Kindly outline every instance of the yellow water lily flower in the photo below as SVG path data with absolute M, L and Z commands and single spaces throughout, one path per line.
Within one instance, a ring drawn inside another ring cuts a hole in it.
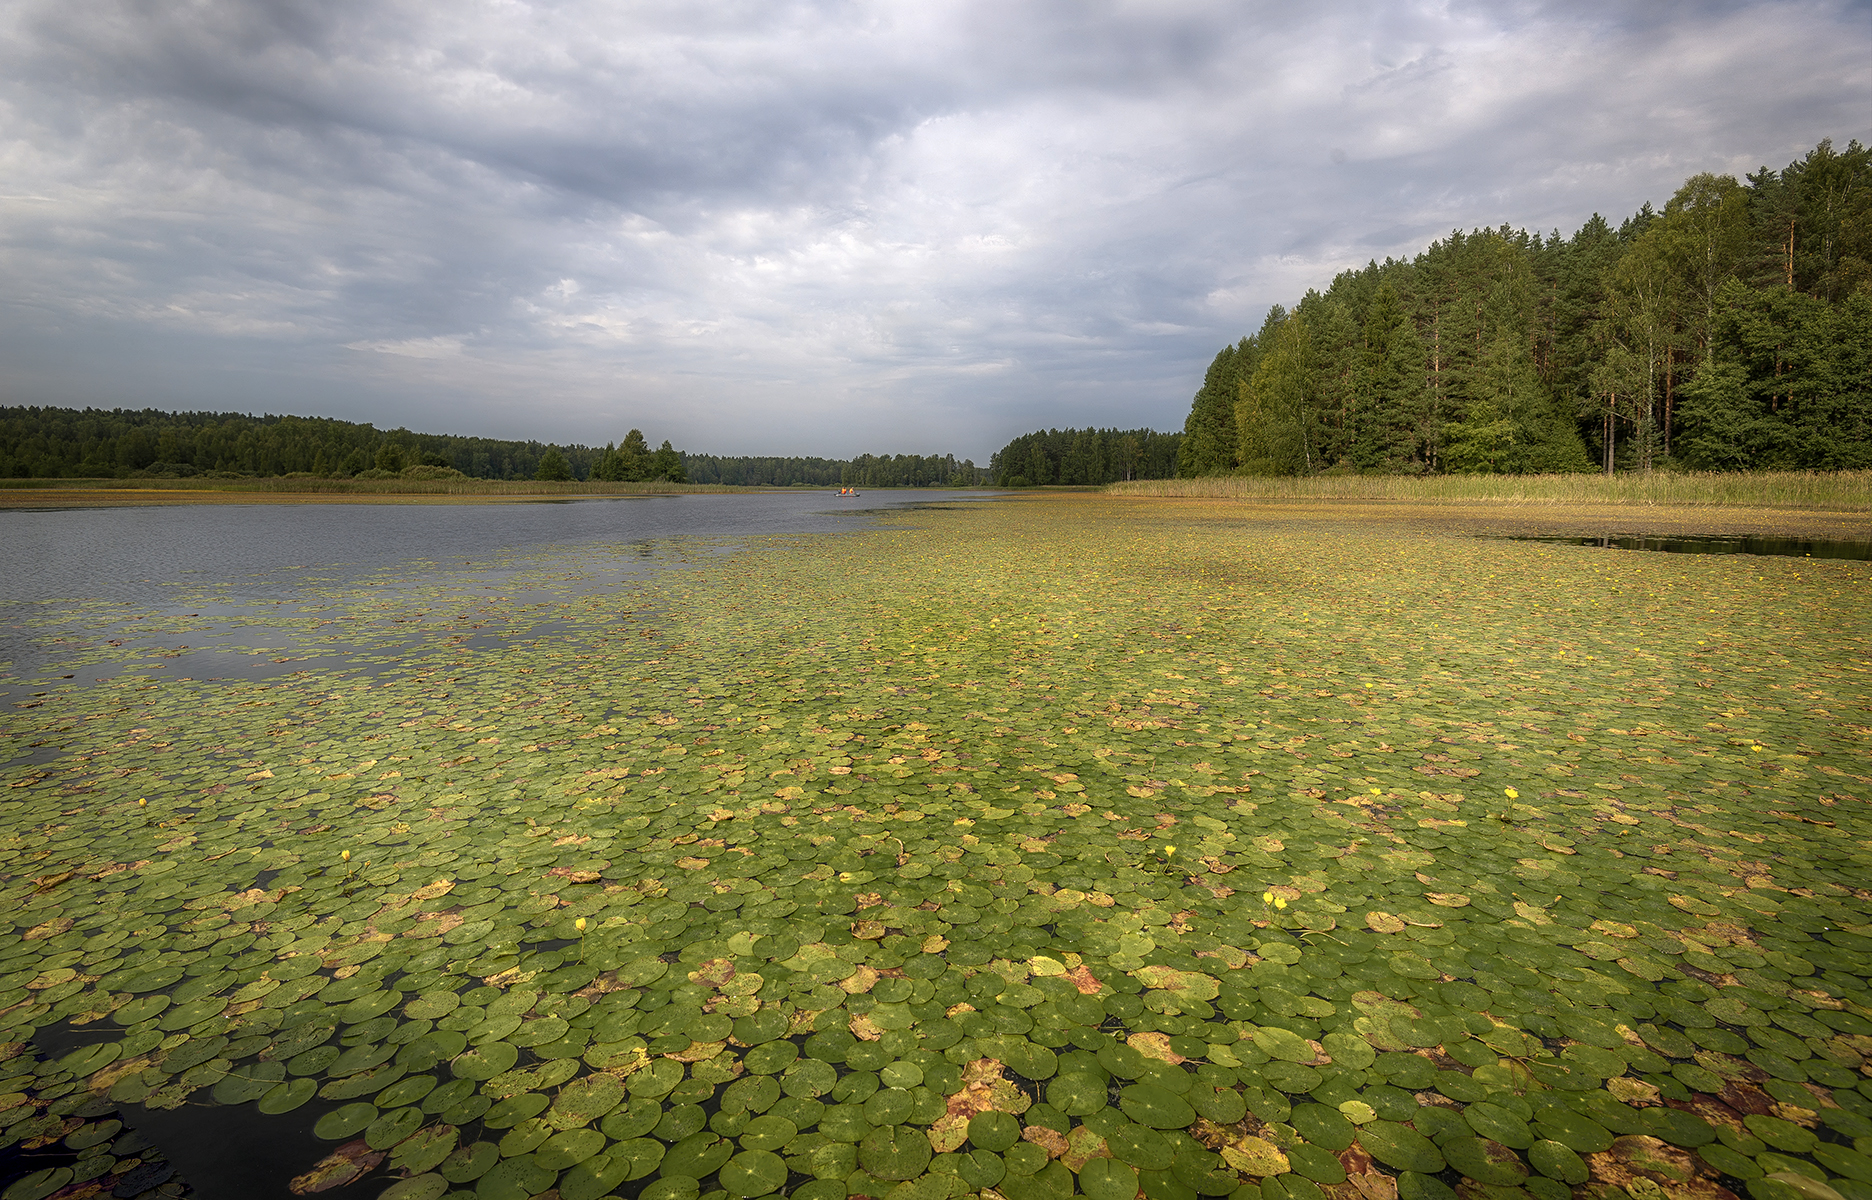
M 584 917 L 579 917 L 575 919 L 574 926 L 577 931 L 581 933 L 587 928 L 587 919 Z
M 1519 793 L 1515 788 L 1511 787 L 1504 788 L 1504 794 L 1510 799 L 1518 799 Z
M 1272 892 L 1270 891 L 1264 893 L 1263 898 L 1264 904 L 1273 902 L 1275 898 Z

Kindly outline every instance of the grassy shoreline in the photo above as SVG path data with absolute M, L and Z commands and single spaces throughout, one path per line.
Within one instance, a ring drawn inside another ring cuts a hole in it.
M 1604 475 L 1474 475 L 1422 477 L 1389 476 L 1231 477 L 1127 482 L 1110 485 L 1105 491 L 1115 496 L 1250 500 L 1399 501 L 1427 504 L 1491 503 L 1525 505 L 1586 505 L 1791 508 L 1872 513 L 1872 471 L 1837 472 L 1667 473 Z

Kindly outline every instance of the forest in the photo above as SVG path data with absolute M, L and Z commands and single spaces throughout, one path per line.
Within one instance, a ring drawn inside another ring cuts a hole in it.
M 1184 435 L 1148 430 L 1088 429 L 1044 430 L 1018 436 L 991 457 L 988 474 L 999 487 L 1016 487 L 1050 485 L 1099 485 L 1135 479 L 1160 479 L 1176 477 L 1179 447 Z
M 970 487 L 987 483 L 988 474 L 968 459 L 958 460 L 952 455 L 865 455 L 848 460 L 822 458 L 694 455 L 684 456 L 689 482 L 752 486 L 929 487 Z
M 668 481 L 753 486 L 974 486 L 988 481 L 987 472 L 951 455 L 863 455 L 847 460 L 821 458 L 693 455 L 674 449 L 667 440 L 654 450 L 638 429 L 605 446 L 565 445 L 422 433 L 326 418 L 225 413 L 176 413 L 153 410 L 0 407 L 0 478 L 236 478 L 300 476 L 368 479 L 459 475 L 490 480 Z
M 1275 306 L 1258 331 L 1217 353 L 1191 406 L 1177 465 L 1180 477 L 1348 472 L 1397 474 L 1866 468 L 1872 462 L 1872 156 L 1856 139 L 1840 152 L 1827 140 L 1779 172 L 1765 167 L 1743 179 L 1707 173 L 1690 177 L 1658 212 L 1648 203 L 1616 227 L 1597 215 L 1569 237 L 1510 229 L 1456 231 L 1408 261 L 1391 259 L 1339 274 L 1324 293 L 1310 291 L 1291 310 Z

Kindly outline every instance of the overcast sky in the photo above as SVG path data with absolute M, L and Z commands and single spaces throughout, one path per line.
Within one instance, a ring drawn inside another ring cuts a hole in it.
M 1222 3 L 1209 0 L 908 0 L 901 2 L 526 0 L 10 0 L 0 13 L 0 402 L 295 412 L 435 431 L 604 443 L 634 427 L 696 453 L 952 452 L 982 460 L 1014 433 L 1080 424 L 1179 428 L 1208 359 L 1281 303 L 1372 257 L 1413 254 L 1452 228 L 1502 224 L 1569 232 L 1596 210 L 1617 221 L 1647 199 L 1661 205 L 1689 173 L 1781 167 L 1824 137 L 1864 139 L 1872 112 L 1872 11 L 1865 3 Z

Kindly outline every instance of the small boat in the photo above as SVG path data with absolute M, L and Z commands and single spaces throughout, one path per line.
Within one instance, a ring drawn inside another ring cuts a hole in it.
M 836 494 L 841 497 L 855 497 L 861 495 L 855 487 L 841 487 Z

